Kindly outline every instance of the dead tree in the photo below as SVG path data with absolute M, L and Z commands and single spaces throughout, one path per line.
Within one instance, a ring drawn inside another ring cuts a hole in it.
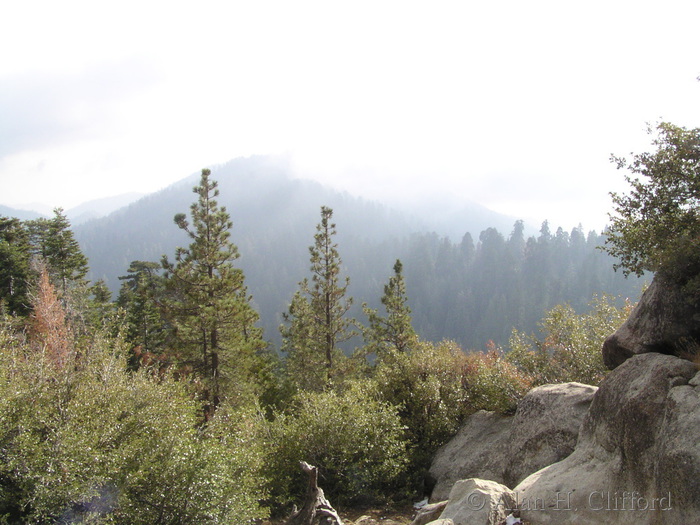
M 325 497 L 323 491 L 318 485 L 318 468 L 302 461 L 300 463 L 301 467 L 307 474 L 309 479 L 306 497 L 303 505 L 301 509 L 297 510 L 295 505 L 294 510 L 285 525 L 343 525 L 341 519 Z

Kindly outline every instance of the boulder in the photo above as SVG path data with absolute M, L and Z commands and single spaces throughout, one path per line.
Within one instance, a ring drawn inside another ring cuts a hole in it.
M 576 445 L 580 427 L 587 413 L 597 387 L 573 382 L 569 383 L 544 385 L 531 390 L 519 403 L 512 424 L 508 448 L 508 456 L 503 477 L 505 486 L 513 487 L 529 475 L 544 467 L 562 460 L 572 453 Z
M 438 519 L 447 505 L 447 501 L 443 501 L 438 503 L 428 504 L 420 509 L 411 523 L 411 525 L 425 525 Z
M 435 484 L 430 500 L 434 502 L 447 499 L 452 487 L 458 480 L 470 478 L 486 479 L 514 486 L 528 475 L 567 456 L 574 450 L 580 426 L 586 414 L 592 398 L 598 388 L 578 383 L 566 383 L 555 385 L 544 385 L 531 390 L 519 403 L 515 416 L 503 416 L 492 412 L 480 411 L 469 417 L 456 436 L 436 453 L 429 473 Z
M 697 438 L 700 427 L 700 376 L 691 362 L 668 355 L 645 353 L 628 359 L 605 378 L 594 397 L 581 429 L 575 451 L 564 460 L 549 466 L 527 477 L 514 490 L 523 520 L 539 524 L 560 523 L 593 524 L 602 523 L 623 524 L 700 523 L 700 442 Z
M 626 321 L 617 331 L 607 338 L 603 345 L 603 360 L 608 368 L 613 369 L 634 355 L 653 352 L 686 357 L 696 353 L 700 339 L 700 310 L 695 302 L 684 292 L 681 284 L 657 274 Z
M 440 518 L 452 520 L 455 525 L 499 525 L 505 522 L 506 518 L 515 508 L 515 501 L 512 490 L 496 482 L 472 478 L 458 481 L 453 487 L 449 496 L 449 501 Z
M 511 422 L 514 416 L 505 416 L 492 412 L 480 411 L 470 416 L 453 439 L 437 451 L 428 474 L 435 484 L 429 500 L 436 502 L 448 499 L 451 489 L 457 481 L 469 478 L 487 479 L 502 483 L 506 463 L 508 442 L 510 438 Z

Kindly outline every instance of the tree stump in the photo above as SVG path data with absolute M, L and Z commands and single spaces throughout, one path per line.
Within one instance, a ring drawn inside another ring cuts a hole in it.
M 323 490 L 318 485 L 318 468 L 302 461 L 300 464 L 301 468 L 307 473 L 309 480 L 306 497 L 302 507 L 299 511 L 295 508 L 285 525 L 343 525 L 341 519 L 325 497 Z

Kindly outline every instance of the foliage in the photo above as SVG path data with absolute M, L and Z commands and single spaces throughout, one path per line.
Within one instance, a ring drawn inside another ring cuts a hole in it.
M 659 123 L 656 128 L 656 134 L 652 142 L 657 151 L 634 155 L 630 164 L 623 158 L 612 157 L 619 169 L 627 168 L 631 174 L 625 177 L 631 186 L 630 194 L 623 195 L 612 193 L 615 210 L 607 235 L 605 250 L 620 260 L 617 266 L 623 268 L 626 274 L 634 273 L 640 275 L 645 271 L 659 272 L 678 280 L 690 280 L 693 287 L 700 289 L 700 215 L 698 211 L 700 204 L 700 128 L 688 129 L 668 123 Z
M 365 352 L 380 357 L 388 352 L 395 351 L 402 353 L 407 352 L 418 343 L 418 338 L 412 326 L 411 311 L 408 305 L 405 283 L 402 271 L 402 263 L 398 259 L 393 268 L 394 274 L 384 288 L 384 294 L 380 300 L 386 311 L 386 317 L 381 317 L 376 309 L 369 308 L 365 302 L 363 306 L 364 313 L 368 318 L 369 326 L 363 329 L 366 346 Z
M 492 345 L 488 345 L 492 347 L 485 353 L 477 352 L 467 355 L 464 373 L 464 389 L 468 404 L 472 410 L 485 410 L 498 412 L 504 414 L 514 414 L 519 400 L 533 387 L 530 378 L 521 372 L 503 357 L 502 353 Z
M 163 314 L 163 309 L 158 306 L 157 302 L 158 298 L 162 297 L 164 281 L 158 274 L 161 265 L 155 262 L 139 261 L 132 261 L 127 271 L 127 275 L 118 277 L 122 282 L 116 305 L 124 311 L 125 338 L 131 346 L 134 352 L 130 359 L 130 366 L 136 369 L 141 359 L 151 360 L 157 355 L 162 356 L 163 361 L 168 359 L 165 355 L 167 334 L 169 330 L 167 320 Z
M 402 423 L 406 429 L 406 437 L 409 443 L 410 465 L 405 484 L 408 489 L 419 490 L 435 450 L 455 434 L 466 416 L 471 413 L 463 387 L 463 372 L 466 356 L 457 345 L 451 342 L 433 343 L 419 342 L 410 353 L 390 351 L 377 360 L 373 376 L 377 390 L 384 401 L 398 408 Z
M 63 208 L 55 208 L 54 217 L 50 219 L 42 218 L 26 222 L 29 230 L 33 253 L 40 256 L 48 266 L 49 273 L 55 286 L 65 294 L 69 286 L 81 283 L 88 272 L 88 262 L 73 234 L 70 222 L 63 212 Z
M 632 306 L 628 301 L 622 308 L 616 306 L 613 298 L 603 295 L 592 300 L 587 313 L 578 315 L 570 305 L 558 305 L 547 313 L 540 324 L 545 339 L 540 340 L 533 336 L 514 330 L 509 345 L 511 349 L 507 356 L 508 361 L 516 365 L 519 370 L 532 377 L 533 386 L 550 383 L 557 383 L 574 381 L 595 385 L 599 383 L 608 371 L 603 363 L 601 350 L 604 340 L 624 322 L 630 313 Z
M 200 184 L 193 189 L 199 198 L 190 206 L 192 225 L 183 214 L 177 214 L 174 220 L 178 227 L 186 232 L 192 241 L 188 248 L 177 248 L 174 263 L 163 257 L 162 264 L 165 271 L 166 296 L 165 301 L 168 318 L 174 329 L 174 344 L 178 353 L 178 362 L 182 371 L 191 372 L 200 386 L 200 394 L 209 402 L 208 414 L 221 404 L 223 399 L 247 395 L 246 386 L 250 384 L 250 369 L 255 366 L 258 354 L 265 346 L 260 329 L 255 326 L 259 316 L 250 304 L 251 299 L 244 284 L 244 274 L 232 264 L 239 256 L 237 247 L 229 240 L 232 224 L 226 209 L 219 207 L 216 198 L 219 194 L 216 181 L 209 180 L 210 170 L 202 169 Z
M 29 307 L 28 292 L 28 285 L 30 278 L 30 250 L 28 230 L 18 219 L 0 217 L 0 301 L 5 301 L 9 312 L 20 315 L 26 315 Z
M 311 282 L 306 278 L 301 282 L 284 317 L 286 324 L 280 327 L 283 340 L 282 350 L 288 353 L 287 366 L 290 379 L 300 389 L 318 391 L 332 386 L 337 373 L 338 361 L 343 361 L 343 354 L 337 345 L 350 339 L 355 333 L 352 327 L 356 322 L 346 316 L 352 304 L 352 298 L 346 298 L 349 278 L 345 279 L 344 285 L 340 281 L 341 261 L 334 238 L 337 232 L 335 224 L 331 222 L 333 211 L 324 205 L 321 209 L 321 222 L 317 225 L 314 245 L 309 248 L 311 267 Z
M 388 498 L 406 467 L 406 444 L 403 439 L 403 427 L 395 407 L 378 399 L 366 383 L 349 384 L 344 394 L 334 390 L 322 392 L 299 391 L 289 410 L 279 414 L 269 427 L 269 447 L 267 473 L 272 480 L 271 493 L 276 504 L 287 505 L 298 500 L 305 494 L 306 480 L 298 465 L 303 460 L 319 467 L 320 483 L 330 500 L 340 503 L 364 503 Z
M 262 496 L 259 469 L 262 451 L 256 441 L 258 424 L 252 414 L 241 411 L 230 414 L 220 411 L 207 428 L 199 429 L 197 424 L 200 407 L 181 383 L 166 379 L 158 379 L 145 369 L 135 373 L 126 372 L 123 344 L 103 335 L 94 337 L 92 347 L 82 349 L 78 366 L 58 367 L 49 354 L 22 344 L 1 345 L 0 377 L 0 516 L 11 523 L 122 523 L 127 524 L 244 522 L 265 515 L 257 502 Z

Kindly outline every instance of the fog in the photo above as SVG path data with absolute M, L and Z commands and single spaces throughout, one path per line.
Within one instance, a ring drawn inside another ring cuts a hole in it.
M 547 220 L 568 229 L 582 222 L 589 229 L 601 229 L 611 208 L 608 192 L 624 190 L 623 176 L 609 162 L 610 153 L 623 155 L 650 147 L 645 124 L 663 119 L 694 128 L 700 120 L 696 27 L 700 6 L 690 2 L 591 2 L 579 3 L 506 1 L 497 4 L 442 2 L 418 5 L 395 2 L 356 2 L 342 6 L 324 2 L 257 2 L 252 6 L 209 1 L 189 8 L 162 2 L 124 2 L 108 7 L 89 2 L 27 2 L 9 5 L 0 39 L 3 49 L 13 49 L 0 66 L 0 204 L 16 206 L 32 202 L 68 208 L 90 199 L 130 192 L 153 192 L 207 166 L 254 154 L 286 154 L 300 177 L 310 177 L 356 194 L 406 206 L 433 203 L 448 209 L 470 199 L 498 211 L 533 221 Z

